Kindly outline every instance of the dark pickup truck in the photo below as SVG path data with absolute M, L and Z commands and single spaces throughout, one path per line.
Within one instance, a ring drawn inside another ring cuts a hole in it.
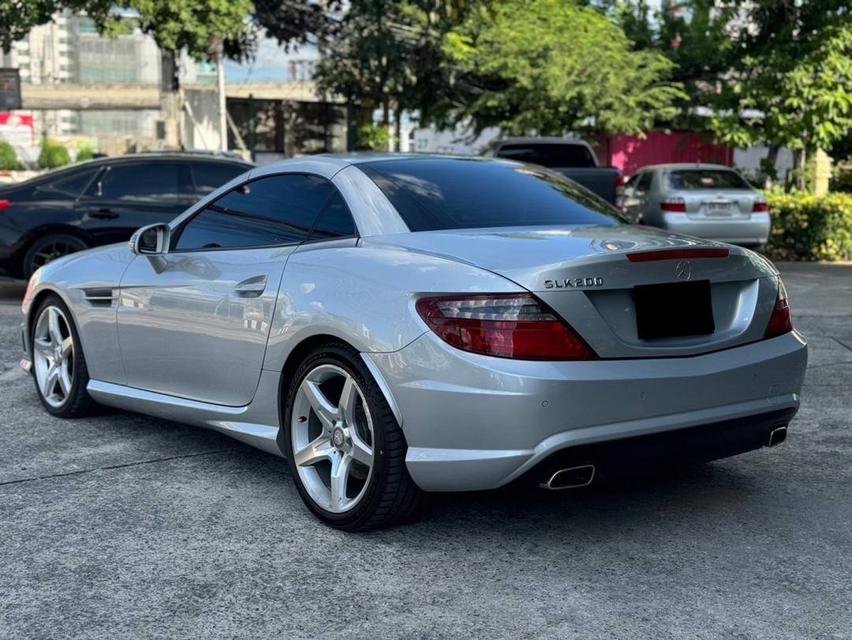
M 589 144 L 581 140 L 562 138 L 509 138 L 493 142 L 485 152 L 485 155 L 541 165 L 566 176 L 612 204 L 616 205 L 617 191 L 621 187 L 622 173 L 618 168 L 599 166 L 595 153 Z

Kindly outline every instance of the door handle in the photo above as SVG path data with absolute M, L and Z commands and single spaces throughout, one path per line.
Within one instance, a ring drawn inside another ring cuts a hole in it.
M 246 279 L 235 285 L 234 290 L 237 296 L 248 298 L 258 297 L 264 292 L 267 282 L 267 275 L 262 275 Z
M 89 213 L 88 217 L 94 219 L 109 220 L 118 218 L 120 215 L 106 208 L 102 208 Z

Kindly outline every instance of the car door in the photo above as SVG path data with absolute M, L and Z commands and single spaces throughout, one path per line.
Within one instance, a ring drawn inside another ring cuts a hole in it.
M 148 161 L 121 162 L 107 166 L 92 183 L 77 203 L 77 207 L 81 225 L 95 240 L 98 245 L 127 240 L 137 228 L 151 224 L 170 221 L 185 209 L 190 202 L 191 182 L 188 166 L 178 161 L 153 159 Z
M 629 220 L 634 223 L 638 223 L 642 221 L 652 174 L 647 172 L 640 172 L 631 177 L 625 187 L 625 192 L 624 211 Z
M 162 256 L 136 256 L 122 278 L 117 318 L 120 347 L 128 386 L 220 405 L 243 406 L 251 401 L 257 387 L 282 275 L 289 255 L 305 240 L 319 214 L 339 193 L 328 180 L 312 174 L 279 174 L 250 181 L 226 193 L 173 230 L 171 250 Z
M 652 183 L 654 175 L 652 171 L 643 171 L 640 175 L 633 193 L 634 209 L 633 218 L 635 222 L 640 224 L 644 223 L 647 218 L 647 211 L 650 200 Z

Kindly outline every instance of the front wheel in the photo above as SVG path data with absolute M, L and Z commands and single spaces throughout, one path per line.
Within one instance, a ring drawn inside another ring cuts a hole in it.
M 44 407 L 53 415 L 64 418 L 75 418 L 88 414 L 94 404 L 87 391 L 89 376 L 78 333 L 69 310 L 62 300 L 56 295 L 50 295 L 42 303 L 36 312 L 30 335 L 32 354 L 32 371 L 38 396 Z
M 401 430 L 383 395 L 356 351 L 343 344 L 331 344 L 313 351 L 303 362 L 293 377 L 288 389 L 282 445 L 299 492 L 307 507 L 321 520 L 333 527 L 350 531 L 359 531 L 382 528 L 410 519 L 420 508 L 424 496 L 410 477 L 405 466 L 406 444 Z

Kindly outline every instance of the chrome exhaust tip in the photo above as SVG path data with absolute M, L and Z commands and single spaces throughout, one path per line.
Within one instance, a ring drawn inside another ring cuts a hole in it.
M 782 444 L 786 440 L 787 434 L 787 427 L 783 426 L 774 429 L 770 432 L 768 441 L 767 446 L 772 447 Z
M 578 488 L 587 486 L 591 484 L 595 475 L 595 466 L 590 464 L 566 468 L 555 471 L 547 482 L 540 485 L 542 487 L 551 490 L 557 490 Z

